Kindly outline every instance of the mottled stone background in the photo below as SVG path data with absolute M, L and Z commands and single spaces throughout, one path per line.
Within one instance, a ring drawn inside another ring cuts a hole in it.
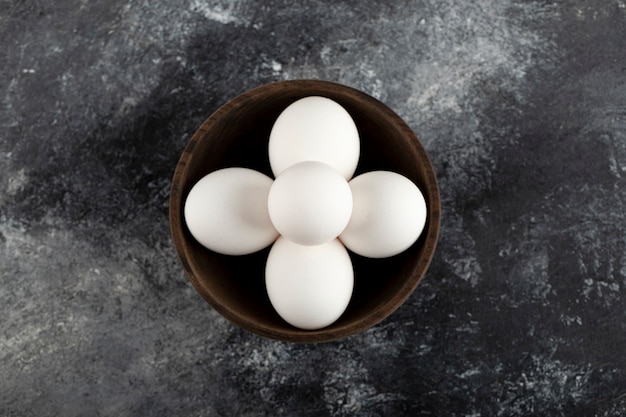
M 336 1 L 169 0 L 0 0 L 0 416 L 170 415 L 199 416 L 625 416 L 626 412 L 626 4 L 625 0 L 506 0 Z M 335 342 L 318 345 L 295 345 L 267 340 L 240 330 L 217 314 L 200 297 L 182 273 L 171 244 L 167 215 L 170 181 L 181 150 L 200 123 L 227 99 L 260 84 L 296 78 L 326 79 L 356 87 L 382 100 L 404 118 L 423 141 L 437 170 L 443 201 L 443 226 L 438 250 L 423 284 L 395 314 L 367 332 Z

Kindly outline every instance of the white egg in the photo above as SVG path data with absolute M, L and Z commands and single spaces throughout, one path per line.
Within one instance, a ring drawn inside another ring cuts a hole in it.
M 290 105 L 279 115 L 272 128 L 269 141 L 269 160 L 273 173 L 277 177 L 286 169 L 295 163 L 312 160 L 322 162 L 329 165 L 338 171 L 348 180 L 353 176 L 358 162 L 360 151 L 360 142 L 357 128 L 350 114 L 338 103 L 328 98 L 316 96 L 310 96 L 298 100 Z
M 374 171 L 359 175 L 349 182 L 353 198 L 353 210 L 351 218 L 346 228 L 340 235 L 340 239 L 348 249 L 360 255 L 375 258 L 389 257 L 400 253 L 409 248 L 419 237 L 424 227 L 427 215 L 427 209 L 425 200 L 421 192 L 415 184 L 407 178 L 399 174 L 386 171 Z
M 279 237 L 270 250 L 266 266 L 266 287 L 269 298 L 274 308 L 283 319 L 295 327 L 308 330 L 320 329 L 333 323 L 341 316 L 347 307 L 352 295 L 354 283 L 354 275 L 351 260 L 345 247 L 336 239 L 322 245 L 314 246 L 305 246 L 294 243 L 283 237 Z
M 352 210 L 352 194 L 347 181 L 339 172 L 324 163 L 313 161 L 304 161 L 291 166 L 281 173 L 274 182 L 269 192 L 268 201 L 268 208 L 270 219 L 280 234 L 296 243 L 303 245 L 316 245 L 324 243 L 336 238 L 344 229 L 348 223 Z
M 185 201 L 184 212 L 185 221 L 189 230 L 195 239 L 204 246 L 216 252 L 229 255 L 242 255 L 252 253 L 269 246 L 277 237 L 278 233 L 271 222 L 267 208 L 267 201 L 272 179 L 262 173 L 246 168 L 225 168 L 206 175 L 192 187 Z

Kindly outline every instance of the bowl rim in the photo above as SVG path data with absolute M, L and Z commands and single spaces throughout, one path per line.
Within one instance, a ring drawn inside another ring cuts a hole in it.
M 286 342 L 305 343 L 315 343 L 332 341 L 356 334 L 374 326 L 393 314 L 409 297 L 421 282 L 433 258 L 439 237 L 441 205 L 437 178 L 431 161 L 424 147 L 415 133 L 399 115 L 381 101 L 360 90 L 336 82 L 321 80 L 299 79 L 269 83 L 248 90 L 229 100 L 215 110 L 196 130 L 185 146 L 176 166 L 171 185 L 169 204 L 169 217 L 171 237 L 179 261 L 187 277 L 194 287 L 209 304 L 213 308 L 225 318 L 242 328 L 258 335 Z M 338 326 L 332 326 L 316 330 L 303 330 L 295 328 L 288 331 L 276 331 L 244 317 L 224 303 L 204 285 L 196 275 L 186 253 L 189 246 L 184 232 L 185 228 L 183 216 L 184 195 L 181 187 L 186 171 L 187 163 L 198 141 L 205 137 L 212 127 L 222 116 L 243 105 L 252 98 L 271 90 L 280 89 L 288 89 L 292 87 L 312 90 L 327 89 L 336 89 L 368 102 L 383 114 L 391 123 L 395 125 L 409 138 L 418 158 L 417 163 L 421 164 L 426 176 L 425 180 L 428 191 L 422 190 L 427 204 L 426 236 L 419 236 L 423 241 L 423 252 L 418 262 L 413 267 L 399 290 L 386 302 L 380 305 L 365 316 Z

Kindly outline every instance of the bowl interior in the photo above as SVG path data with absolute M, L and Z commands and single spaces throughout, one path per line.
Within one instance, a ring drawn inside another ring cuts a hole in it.
M 332 340 L 360 332 L 379 322 L 398 308 L 419 284 L 432 258 L 438 236 L 440 204 L 436 178 L 427 154 L 411 129 L 394 113 L 379 101 L 357 90 L 330 82 L 302 80 L 274 83 L 251 90 L 229 101 L 206 120 L 188 143 L 178 163 L 173 181 L 170 202 L 170 219 L 173 241 L 186 274 L 200 294 L 222 315 L 245 329 L 264 336 L 291 342 L 316 342 Z M 204 248 L 195 241 L 185 226 L 182 209 L 188 192 L 197 181 L 212 171 L 228 167 L 248 167 L 273 177 L 268 160 L 268 140 L 272 125 L 283 109 L 298 99 L 317 94 L 335 100 L 348 111 L 356 123 L 361 139 L 361 153 L 356 175 L 373 170 L 390 170 L 401 174 L 412 180 L 424 194 L 428 208 L 427 224 L 419 240 L 405 252 L 390 258 L 370 259 L 350 253 L 355 271 L 354 293 L 347 309 L 338 321 L 323 329 L 311 331 L 298 329 L 283 321 L 271 306 L 264 284 L 264 270 L 269 248 L 250 255 L 240 256 L 221 255 Z

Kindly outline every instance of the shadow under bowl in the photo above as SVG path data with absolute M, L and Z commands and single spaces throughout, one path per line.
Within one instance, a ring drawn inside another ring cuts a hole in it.
M 384 104 L 365 93 L 337 83 L 315 80 L 295 80 L 268 84 L 246 92 L 232 99 L 215 111 L 197 130 L 186 146 L 176 167 L 171 189 L 169 213 L 172 238 L 179 259 L 187 276 L 195 288 L 216 311 L 242 328 L 262 336 L 288 342 L 311 343 L 330 341 L 358 333 L 375 325 L 393 313 L 414 291 L 423 277 L 433 257 L 440 229 L 440 198 L 436 176 L 429 158 L 418 138 L 402 119 Z M 350 303 L 342 316 L 328 327 L 317 330 L 302 330 L 289 325 L 273 309 L 265 288 L 265 264 L 270 247 L 246 256 L 231 256 L 218 254 L 203 247 L 193 238 L 185 224 L 183 213 L 185 199 L 193 185 L 204 176 L 216 170 L 229 167 L 244 167 L 257 170 L 273 178 L 268 159 L 268 144 L 270 131 L 278 115 L 292 102 L 308 96 L 324 96 L 337 102 L 350 113 L 359 131 L 361 143 L 361 153 L 355 176 L 373 170 L 389 170 L 406 176 L 420 188 L 426 200 L 428 213 L 425 227 L 418 241 L 404 252 L 390 258 L 372 259 L 350 253 L 355 273 L 354 291 Z

